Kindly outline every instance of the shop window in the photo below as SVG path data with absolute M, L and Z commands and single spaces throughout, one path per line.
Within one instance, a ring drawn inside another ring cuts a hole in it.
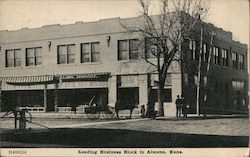
M 163 94 L 163 102 L 172 102 L 172 90 L 170 89 L 164 89 Z M 150 96 L 153 100 L 151 101 L 156 102 L 158 101 L 158 98 L 157 89 L 153 89 L 152 92 L 152 96 Z
M 91 43 L 85 43 L 81 44 L 81 63 L 94 62 L 100 62 L 100 51 L 99 44 L 100 46 L 99 42 L 95 42 Z
M 40 47 L 36 47 L 38 48 L 27 48 L 26 51 L 26 66 L 32 66 L 41 65 L 42 63 L 42 48 Z
M 58 46 L 58 64 L 70 64 L 75 63 L 75 45 L 71 44 L 72 45 L 62 45 Z
M 119 40 L 118 43 L 118 60 L 125 60 L 138 59 L 139 53 L 139 41 L 136 39 L 131 39 L 129 40 Z
M 235 91 L 239 91 L 244 92 L 245 88 L 245 81 L 243 80 L 238 80 L 234 79 L 236 80 L 232 80 L 232 86 L 234 90 Z
M 6 50 L 6 67 L 20 67 L 21 65 L 21 50 L 19 49 L 15 49 L 13 50 Z

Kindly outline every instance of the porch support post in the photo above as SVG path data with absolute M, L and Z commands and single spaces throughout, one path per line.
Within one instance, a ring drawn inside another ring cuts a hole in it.
M 0 109 L 1 111 L 2 103 L 2 80 L 0 80 Z
M 115 75 L 113 76 L 110 78 L 109 78 L 108 93 L 109 91 L 108 96 L 109 100 L 108 101 L 109 106 L 113 106 L 114 107 L 115 105 L 115 101 L 116 103 L 118 95 L 117 91 L 118 91 L 117 87 L 118 89 L 117 84 L 117 76 Z
M 149 91 L 148 86 L 149 86 L 148 83 L 148 81 L 149 83 L 148 78 L 149 80 L 148 75 L 144 74 L 146 75 L 141 75 L 137 76 L 140 78 L 138 78 L 139 86 L 139 105 L 145 105 L 145 107 L 147 106 L 148 102 L 148 89 Z
M 44 87 L 44 112 L 47 112 L 47 84 L 45 84 Z
M 55 107 L 54 105 L 55 112 L 58 112 L 58 83 L 56 80 L 55 84 L 54 97 L 54 103 Z

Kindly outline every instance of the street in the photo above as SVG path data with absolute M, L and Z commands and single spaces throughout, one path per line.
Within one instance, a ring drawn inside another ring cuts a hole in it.
M 147 119 L 126 119 L 118 120 L 116 119 L 110 120 L 66 119 L 46 119 L 36 118 L 32 121 L 34 122 L 47 127 L 50 129 L 34 124 L 27 124 L 27 131 L 17 131 L 13 130 L 13 119 L 9 118 L 1 119 L 1 146 L 4 147 L 98 147 L 126 147 L 130 148 L 135 147 L 197 147 L 247 147 L 249 138 L 249 122 L 248 118 L 232 118 L 228 117 L 224 118 L 209 118 L 205 119 L 196 117 L 198 118 L 179 119 L 173 118 L 155 119 L 157 120 Z

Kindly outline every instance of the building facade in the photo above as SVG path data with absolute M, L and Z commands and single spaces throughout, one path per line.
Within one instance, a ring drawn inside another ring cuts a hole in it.
M 38 28 L 29 29 L 25 28 L 15 31 L 0 31 L 1 62 L 0 67 L 1 89 L 1 110 L 6 111 L 10 110 L 17 106 L 22 107 L 28 106 L 35 107 L 44 112 L 53 111 L 57 112 L 59 107 L 74 106 L 78 106 L 86 104 L 95 96 L 96 103 L 108 104 L 112 106 L 118 100 L 136 100 L 140 105 L 147 104 L 149 98 L 148 94 L 151 89 L 152 97 L 157 103 L 157 88 L 154 83 L 157 79 L 157 74 L 153 73 L 152 67 L 143 59 L 138 59 L 139 49 L 137 45 L 139 35 L 136 33 L 129 33 L 125 31 L 121 24 L 132 25 L 136 25 L 139 17 L 135 18 L 122 19 L 118 18 L 101 20 L 94 22 L 79 22 L 69 25 L 49 25 Z M 205 90 L 209 99 L 207 106 L 210 112 L 220 111 L 241 112 L 245 111 L 248 103 L 247 91 L 248 87 L 247 72 L 247 46 L 239 43 L 232 40 L 232 33 L 224 31 L 210 24 L 206 24 L 208 30 L 210 29 L 215 30 L 217 34 L 214 40 L 210 74 L 207 80 L 202 84 L 209 84 Z M 195 32 L 192 36 L 184 41 L 182 45 L 182 51 L 184 51 L 186 63 L 181 68 L 177 62 L 173 62 L 170 66 L 165 84 L 164 93 L 164 106 L 166 115 L 175 115 L 175 100 L 177 95 L 183 95 L 187 98 L 191 107 L 190 112 L 195 109 L 196 87 L 196 83 L 197 70 L 189 70 L 197 66 L 197 51 L 199 43 L 199 33 Z M 208 52 L 210 39 L 209 34 L 204 34 L 204 52 Z M 205 63 L 206 57 L 204 54 L 204 68 L 207 64 Z

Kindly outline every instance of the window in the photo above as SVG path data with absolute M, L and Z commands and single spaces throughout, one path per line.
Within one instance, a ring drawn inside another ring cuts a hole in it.
M 235 91 L 242 91 L 242 93 L 245 89 L 245 81 L 243 80 L 232 80 L 232 86 Z
M 13 50 L 6 50 L 6 67 L 20 67 L 21 65 L 21 50 L 19 49 L 15 49 Z
M 27 48 L 26 51 L 26 66 L 32 66 L 41 65 L 42 63 L 42 50 L 41 52 L 42 48 L 40 47 L 36 47 L 38 48 Z
M 155 38 L 146 38 L 145 43 L 145 57 L 148 58 L 155 58 L 157 55 L 157 39 Z
M 163 94 L 163 102 L 172 102 L 172 90 L 170 89 L 164 89 Z M 152 89 L 151 94 L 151 96 L 150 96 L 153 102 L 157 102 L 158 100 L 158 98 L 157 89 Z
M 196 41 L 195 40 L 191 40 L 190 38 L 189 43 L 189 48 L 191 52 L 191 58 L 193 59 L 197 59 L 198 57 L 197 56 L 199 55 L 196 55 Z
M 99 43 L 92 43 L 91 46 L 91 62 L 100 62 L 100 57 L 99 53 L 100 53 L 99 47 Z
M 241 55 L 240 53 L 239 58 L 239 67 L 240 69 L 244 69 L 244 55 Z
M 72 45 L 62 45 L 58 46 L 58 64 L 68 64 L 75 63 L 75 45 L 71 44 Z
M 219 65 L 220 64 L 219 55 L 219 48 L 217 47 L 213 47 L 213 51 L 214 63 L 215 64 Z
M 232 52 L 232 58 L 233 68 L 238 68 L 238 54 L 234 52 Z
M 208 62 L 209 55 L 208 46 L 208 45 L 204 43 L 203 46 L 203 52 L 202 50 L 203 60 L 204 62 Z
M 99 42 L 96 42 L 92 43 L 85 43 L 81 44 L 81 63 L 92 62 L 100 62 L 100 53 Z
M 119 40 L 118 43 L 118 60 L 123 60 L 138 59 L 139 51 L 138 52 L 139 48 L 139 41 L 136 39 L 131 39 L 129 40 Z
M 226 49 L 222 49 L 222 65 L 224 66 L 228 66 L 228 51 Z

